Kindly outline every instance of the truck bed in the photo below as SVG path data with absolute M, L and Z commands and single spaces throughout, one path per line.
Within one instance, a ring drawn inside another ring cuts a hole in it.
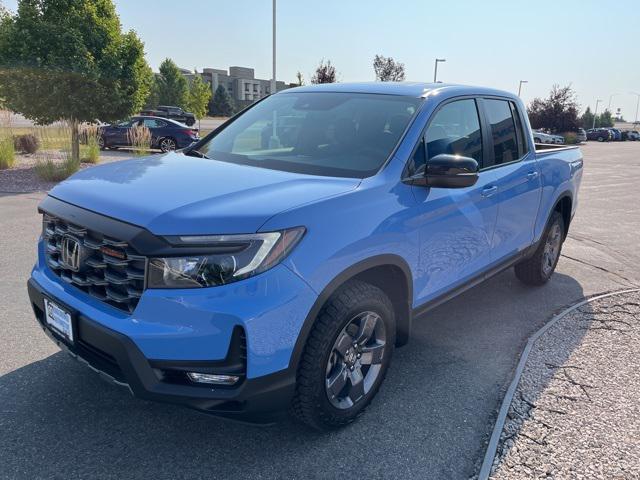
M 573 149 L 578 149 L 580 145 L 570 145 L 548 144 L 544 144 L 536 143 L 534 144 L 536 152 L 546 153 L 550 151 L 568 150 Z

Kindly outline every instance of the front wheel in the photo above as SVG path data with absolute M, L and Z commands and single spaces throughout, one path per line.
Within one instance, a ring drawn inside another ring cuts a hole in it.
M 383 291 L 370 284 L 355 280 L 344 285 L 328 301 L 322 309 L 310 334 L 301 359 L 297 379 L 296 391 L 292 405 L 292 413 L 297 419 L 314 428 L 321 430 L 335 429 L 353 422 L 369 405 L 383 381 L 390 363 L 395 341 L 395 321 L 392 304 Z
M 528 285 L 540 286 L 546 283 L 551 277 L 556 267 L 560 257 L 564 237 L 565 227 L 563 218 L 560 212 L 554 211 L 551 217 L 534 255 L 530 258 L 523 261 L 515 265 L 514 269 L 516 275 L 519 280 Z

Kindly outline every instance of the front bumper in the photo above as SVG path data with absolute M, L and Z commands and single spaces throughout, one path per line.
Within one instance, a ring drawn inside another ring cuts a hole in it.
M 177 380 L 176 372 L 192 371 L 225 372 L 231 366 L 237 366 L 237 358 L 232 358 L 231 349 L 225 360 L 206 362 L 168 361 L 156 362 L 148 360 L 131 339 L 94 321 L 75 309 L 46 293 L 39 284 L 32 279 L 28 280 L 28 293 L 37 320 L 45 332 L 57 345 L 113 383 L 128 388 L 134 396 L 144 399 L 178 404 L 208 413 L 258 423 L 270 422 L 289 406 L 295 387 L 295 369 L 291 368 L 256 378 L 244 378 L 235 387 L 197 385 Z M 44 297 L 52 298 L 71 313 L 75 335 L 74 342 L 69 342 L 47 327 L 44 318 Z

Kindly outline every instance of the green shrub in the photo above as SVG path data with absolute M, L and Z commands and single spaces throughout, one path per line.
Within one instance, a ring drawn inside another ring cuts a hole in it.
M 79 162 L 75 161 L 69 156 L 61 162 L 56 162 L 51 156 L 38 161 L 35 168 L 38 175 L 43 179 L 47 181 L 56 182 L 61 181 L 69 177 L 79 169 Z
M 9 136 L 4 138 L 0 138 L 0 169 L 7 169 L 13 167 L 15 163 L 15 151 L 13 139 Z
M 577 144 L 578 142 L 577 134 L 574 132 L 566 132 L 561 135 L 565 137 L 565 144 L 570 145 Z
M 39 148 L 40 144 L 38 139 L 35 135 L 28 133 L 30 134 L 26 134 L 18 135 L 14 136 L 14 146 L 15 150 L 24 153 L 28 154 L 32 154 L 36 153 Z

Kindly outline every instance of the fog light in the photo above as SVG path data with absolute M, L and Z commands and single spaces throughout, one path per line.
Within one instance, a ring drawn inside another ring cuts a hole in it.
M 240 378 L 239 376 L 227 375 L 211 374 L 207 374 L 192 372 L 188 372 L 187 375 L 192 382 L 199 383 L 213 384 L 222 385 L 226 385 L 228 386 L 236 384 Z

